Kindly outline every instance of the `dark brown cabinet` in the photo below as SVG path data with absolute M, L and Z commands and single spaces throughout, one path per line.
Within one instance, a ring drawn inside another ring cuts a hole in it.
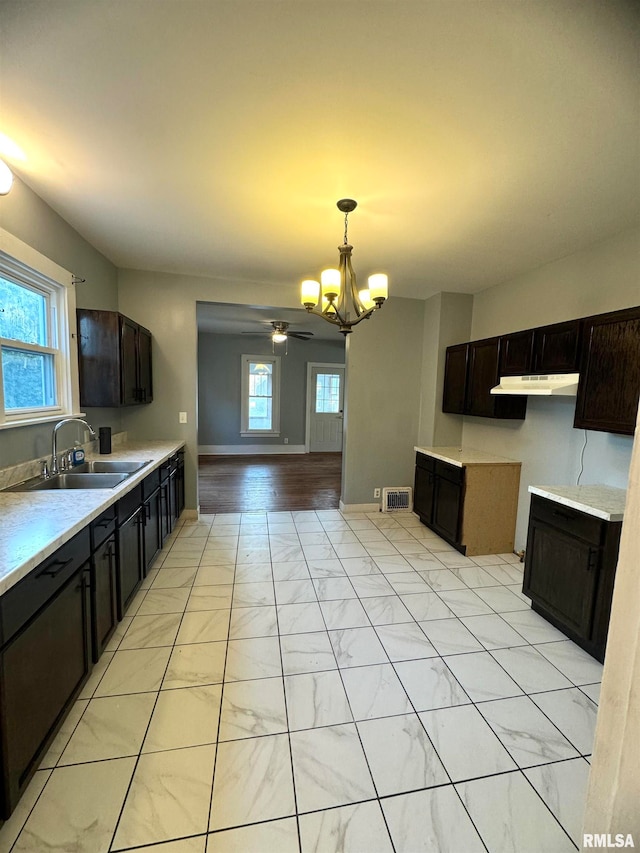
M 81 406 L 117 407 L 153 402 L 152 378 L 151 332 L 118 312 L 77 309 L 80 394 Z
M 621 522 L 608 522 L 601 519 L 534 495 L 532 498 L 526 552 L 523 592 L 532 599 L 532 607 L 592 655 L 602 661 L 604 656 L 619 543 Z
M 418 452 L 416 459 L 414 494 L 414 509 L 423 523 L 457 547 L 461 545 L 461 527 L 464 487 L 464 468 L 451 465 Z
M 2 817 L 7 818 L 13 810 L 90 672 L 92 664 L 90 627 L 89 532 L 86 528 L 1 597 L 2 645 L 0 653 L 0 718 L 2 773 Z
M 91 561 L 91 600 L 93 661 L 97 662 L 115 629 L 118 621 L 117 598 L 117 546 L 115 533 L 116 517 L 115 506 L 112 506 L 90 524 L 92 554 Z
M 137 591 L 144 576 L 144 551 L 143 526 L 144 508 L 142 504 L 142 487 L 138 486 L 117 502 L 117 543 L 118 565 L 117 585 L 118 595 L 118 618 L 122 619 L 131 600 Z
M 524 419 L 526 412 L 527 397 L 505 396 L 492 396 L 489 390 L 499 383 L 500 339 L 495 337 L 447 348 L 445 366 L 443 411 L 453 413 L 504 419 Z
M 458 345 L 447 347 L 445 359 L 445 371 L 442 412 L 464 415 L 465 406 L 469 349 L 469 344 L 465 343 Z
M 634 433 L 640 393 L 640 307 L 587 318 L 584 322 L 580 377 L 578 389 L 574 427 L 630 435 Z
M 579 369 L 580 339 L 581 320 L 577 319 L 534 329 L 533 361 L 532 372 L 538 374 L 576 373 Z
M 500 337 L 500 355 L 499 376 L 518 376 L 530 374 L 532 370 L 534 333 L 533 328 L 524 331 L 511 333 Z

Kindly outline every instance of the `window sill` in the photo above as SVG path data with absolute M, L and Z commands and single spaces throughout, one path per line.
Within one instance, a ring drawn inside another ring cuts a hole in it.
M 44 416 L 35 416 L 17 420 L 8 421 L 0 424 L 0 430 L 8 429 L 12 428 L 58 422 L 66 418 L 73 418 L 80 417 L 84 418 L 86 414 L 82 412 L 72 413 L 66 413 L 60 412 L 56 414 L 51 414 Z
M 280 437 L 280 431 L 265 431 L 253 430 L 251 431 L 241 431 L 240 436 L 243 437 Z

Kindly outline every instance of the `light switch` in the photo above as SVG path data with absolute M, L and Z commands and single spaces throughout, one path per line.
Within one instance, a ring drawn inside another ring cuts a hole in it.
M 187 412 L 179 412 L 179 423 L 183 423 L 183 424 L 187 423 Z

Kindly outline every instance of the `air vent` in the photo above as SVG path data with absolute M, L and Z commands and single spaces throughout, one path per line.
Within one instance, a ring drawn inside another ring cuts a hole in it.
M 382 512 L 412 511 L 412 487 L 401 487 L 389 488 L 391 487 L 382 489 Z

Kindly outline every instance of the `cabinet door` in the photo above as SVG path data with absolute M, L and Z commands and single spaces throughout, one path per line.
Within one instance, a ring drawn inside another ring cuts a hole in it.
M 417 465 L 415 470 L 414 493 L 414 510 L 425 524 L 431 524 L 432 520 L 435 482 L 433 472 L 423 467 Z
M 534 329 L 534 355 L 533 372 L 538 373 L 552 374 L 556 373 L 577 372 L 578 368 L 580 335 L 580 319 L 570 321 Z
M 460 543 L 460 536 L 462 512 L 462 500 L 463 486 L 459 483 L 455 483 L 440 476 L 436 476 L 433 512 L 433 525 L 434 529 L 452 542 L 458 544 Z
M 131 405 L 139 402 L 138 372 L 137 340 L 138 336 L 138 325 L 120 314 L 120 340 L 121 362 L 121 399 L 123 405 Z
M 121 405 L 121 394 L 119 328 L 118 314 L 114 312 L 85 309 L 77 309 L 80 405 L 84 407 L 112 407 Z
M 147 574 L 161 546 L 161 526 L 160 521 L 161 509 L 160 490 L 158 487 L 151 496 L 144 502 L 144 561 L 145 575 Z
M 117 532 L 118 550 L 118 614 L 120 619 L 124 616 L 126 609 L 143 578 L 142 514 L 144 509 L 140 507 L 133 515 L 119 527 Z
M 592 317 L 585 321 L 579 384 L 574 427 L 631 435 L 634 433 L 640 390 L 640 307 L 628 310 Z
M 175 491 L 175 514 L 176 520 L 181 515 L 185 507 L 185 480 L 184 457 L 184 451 L 178 453 L 178 460 L 176 472 Z
M 532 369 L 534 330 L 531 329 L 513 333 L 500 337 L 500 353 L 499 376 L 518 376 L 530 374 Z
M 143 327 L 138 327 L 137 343 L 138 375 L 138 401 L 142 403 L 150 403 L 153 399 L 152 376 L 152 358 L 151 354 L 152 338 L 151 333 Z
M 76 572 L 24 629 L 0 653 L 0 726 L 2 733 L 2 756 L 4 783 L 3 818 L 9 816 L 41 759 L 58 727 L 87 677 L 91 667 L 90 617 L 88 565 Z
M 116 538 L 115 533 L 99 546 L 92 556 L 92 575 L 91 592 L 92 614 L 93 659 L 96 663 L 117 625 L 117 584 L 116 561 Z
M 446 353 L 442 412 L 460 414 L 464 414 L 467 376 L 467 369 L 469 345 L 465 343 L 447 348 Z
M 499 338 L 493 338 L 470 343 L 466 414 L 489 417 L 494 415 L 497 398 L 490 395 L 490 389 L 495 386 L 498 382 Z
M 567 534 L 560 528 L 551 526 L 532 517 L 530 521 L 527 544 L 523 592 L 552 616 L 581 638 L 590 639 L 593 617 L 600 548 Z

